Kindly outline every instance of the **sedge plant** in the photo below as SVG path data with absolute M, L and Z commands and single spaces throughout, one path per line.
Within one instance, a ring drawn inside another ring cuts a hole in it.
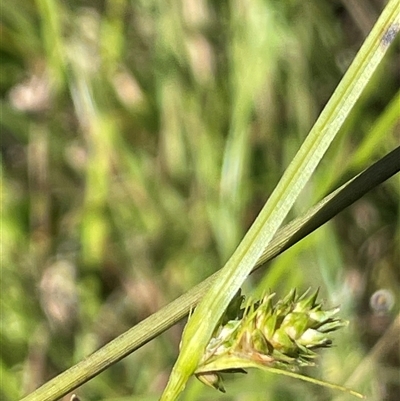
M 328 103 L 266 204 L 240 244 L 221 272 L 218 278 L 194 312 L 183 333 L 181 350 L 161 400 L 166 401 L 175 400 L 183 390 L 188 379 L 197 369 L 206 346 L 218 322 L 231 300 L 242 284 L 262 253 L 264 247 L 269 243 L 301 191 L 350 112 L 387 50 L 389 42 L 393 41 L 400 26 L 400 1 L 394 0 L 388 4 Z
M 180 307 L 179 314 L 175 314 L 176 305 L 158 314 L 117 338 L 72 368 L 67 370 L 24 398 L 25 401 L 48 401 L 57 399 L 96 375 L 152 338 L 185 315 L 189 309 L 194 307 L 205 291 L 209 291 L 191 317 L 183 335 L 181 352 L 162 399 L 175 401 L 183 390 L 190 376 L 194 375 L 215 387 L 221 388 L 220 372 L 230 371 L 239 372 L 248 368 L 259 368 L 270 372 L 302 378 L 290 369 L 305 363 L 311 363 L 311 357 L 317 347 L 327 346 L 330 340 L 324 334 L 318 341 L 312 337 L 311 343 L 305 342 L 307 330 L 338 328 L 345 323 L 337 318 L 333 310 L 314 318 L 309 317 L 313 312 L 322 312 L 314 294 L 299 297 L 293 292 L 281 301 L 276 301 L 269 292 L 259 300 L 248 300 L 244 306 L 234 302 L 235 308 L 229 307 L 237 292 L 249 273 L 260 259 L 293 204 L 346 119 L 395 37 L 399 29 L 400 4 L 398 0 L 390 0 L 387 6 L 346 74 L 258 218 L 223 270 L 218 275 L 209 281 Z M 101 222 L 101 209 L 98 205 L 106 202 L 105 188 L 110 167 L 104 162 L 113 146 L 113 132 L 109 132 L 111 118 L 98 111 L 89 96 L 84 103 L 75 99 L 78 106 L 83 106 L 82 118 L 84 124 L 87 116 L 96 120 L 94 135 L 89 136 L 93 151 L 89 160 L 90 167 L 87 182 L 91 189 L 86 195 L 87 207 L 85 211 L 88 218 L 83 225 L 83 241 L 89 244 L 85 249 L 85 259 L 96 265 L 98 261 L 95 255 L 105 229 Z M 54 38 L 47 43 L 47 52 L 55 57 L 50 58 L 52 67 L 60 73 L 55 78 L 58 85 L 62 79 L 64 66 L 57 66 L 57 61 L 62 60 L 53 49 L 62 47 L 58 40 L 61 33 L 54 32 Z M 71 91 L 74 97 L 80 91 L 88 95 L 92 91 L 88 77 L 74 69 L 66 71 L 77 79 Z M 40 4 L 48 23 L 44 28 L 51 30 L 58 15 L 50 6 L 52 1 L 41 0 Z M 290 326 L 296 313 L 313 326 L 300 329 Z M 298 348 L 290 349 L 284 340 L 276 341 L 281 333 L 294 332 L 292 339 Z M 116 56 L 119 44 L 104 51 L 111 58 Z M 269 321 L 279 316 L 283 320 L 271 329 Z M 253 353 L 259 360 L 243 357 L 244 349 Z M 96 146 L 97 137 L 103 137 L 107 146 Z M 108 23 L 118 25 L 118 15 Z M 97 201 L 95 209 L 90 207 L 93 198 Z M 267 360 L 268 364 L 260 363 L 259 359 Z M 280 313 L 282 305 L 286 316 Z

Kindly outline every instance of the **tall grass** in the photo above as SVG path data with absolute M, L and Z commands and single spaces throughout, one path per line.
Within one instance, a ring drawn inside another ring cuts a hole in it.
M 83 358 L 187 290 L 221 267 L 233 252 L 288 165 L 366 36 L 357 25 L 360 21 L 375 21 L 384 5 L 370 2 L 371 14 L 357 15 L 349 2 L 314 1 L 305 6 L 302 2 L 244 1 L 217 2 L 195 1 L 173 2 L 152 1 L 62 2 L 54 0 L 18 1 L 2 3 L 1 27 L 2 155 L 1 399 L 16 400 Z M 349 329 L 336 336 L 338 346 L 322 354 L 318 367 L 306 372 L 310 375 L 338 383 L 347 382 L 368 394 L 371 400 L 396 399 L 398 359 L 387 335 L 398 311 L 398 297 L 392 310 L 377 315 L 369 306 L 370 296 L 378 289 L 386 288 L 397 297 L 399 288 L 398 213 L 399 181 L 393 178 L 268 265 L 244 283 L 247 293 L 271 287 L 281 295 L 292 287 L 319 287 L 328 304 L 342 304 L 342 316 L 351 322 Z M 398 49 L 392 47 L 330 150 L 295 204 L 291 217 L 299 216 L 324 195 L 398 145 Z M 76 390 L 82 400 L 151 400 L 159 398 L 179 348 L 181 323 Z M 227 395 L 221 395 L 190 380 L 182 400 L 235 400 L 330 399 L 331 393 L 288 379 L 252 372 L 227 383 Z

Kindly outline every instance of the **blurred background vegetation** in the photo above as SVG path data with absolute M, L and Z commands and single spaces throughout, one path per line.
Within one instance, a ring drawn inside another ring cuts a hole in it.
M 245 0 L 102 0 L 18 0 L 2 2 L 0 47 L 2 224 L 1 229 L 1 400 L 15 400 L 77 362 L 216 271 L 226 261 L 268 197 L 338 83 L 385 4 L 382 0 L 301 1 Z M 367 394 L 370 400 L 395 400 L 399 392 L 399 328 L 395 320 L 399 307 L 399 179 L 394 177 L 248 279 L 244 288 L 247 293 L 271 288 L 282 296 L 292 287 L 320 287 L 327 306 L 342 304 L 341 316 L 351 321 L 349 327 L 335 336 L 336 347 L 324 352 L 317 367 L 305 371 L 308 375 L 350 386 Z M 292 212 L 291 218 L 298 216 L 335 187 L 399 145 L 399 53 L 397 40 Z M 83 401 L 157 400 L 178 352 L 182 322 L 75 391 Z M 227 395 L 220 394 L 192 379 L 182 400 L 341 400 L 352 399 L 303 382 L 255 372 L 226 381 Z

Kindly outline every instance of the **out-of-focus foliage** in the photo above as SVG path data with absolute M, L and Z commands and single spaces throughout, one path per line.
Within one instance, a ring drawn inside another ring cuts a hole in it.
M 15 400 L 75 363 L 218 269 L 228 258 L 269 194 L 323 107 L 384 5 L 380 0 L 370 0 L 359 10 L 352 1 L 290 1 L 254 0 L 208 1 L 114 0 L 102 1 L 19 0 L 2 2 L 0 48 L 2 216 L 1 229 L 1 399 Z M 342 316 L 353 323 L 334 340 L 339 345 L 321 356 L 318 367 L 307 369 L 306 374 L 358 388 L 375 400 L 394 400 L 398 391 L 399 347 L 388 334 L 399 310 L 399 181 L 393 178 L 249 279 L 245 290 L 262 292 L 269 288 L 281 294 L 293 288 L 319 287 L 328 304 L 342 304 Z M 294 209 L 292 217 L 302 212 L 333 188 L 399 144 L 398 50 L 394 46 Z M 160 395 L 178 348 L 181 327 L 174 328 L 76 390 L 82 400 L 154 400 Z M 186 400 L 237 400 L 330 399 L 331 394 L 305 383 L 252 371 L 248 376 L 226 380 L 227 395 L 221 395 L 193 380 L 182 398 Z

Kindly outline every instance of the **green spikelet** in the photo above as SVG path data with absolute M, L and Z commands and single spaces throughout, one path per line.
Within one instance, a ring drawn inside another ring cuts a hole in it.
M 232 301 L 216 329 L 206 349 L 195 374 L 205 384 L 224 392 L 221 373 L 234 372 L 245 372 L 244 368 L 255 367 L 265 367 L 293 371 L 302 366 L 312 366 L 317 355 L 315 350 L 331 346 L 332 342 L 328 334 L 344 326 L 348 323 L 340 318 L 335 317 L 340 308 L 323 310 L 321 304 L 317 302 L 318 290 L 309 296 L 309 290 L 299 297 L 293 289 L 285 298 L 273 304 L 274 294 L 267 294 L 259 301 L 249 300 L 243 309 L 241 305 L 244 297 L 239 292 Z

